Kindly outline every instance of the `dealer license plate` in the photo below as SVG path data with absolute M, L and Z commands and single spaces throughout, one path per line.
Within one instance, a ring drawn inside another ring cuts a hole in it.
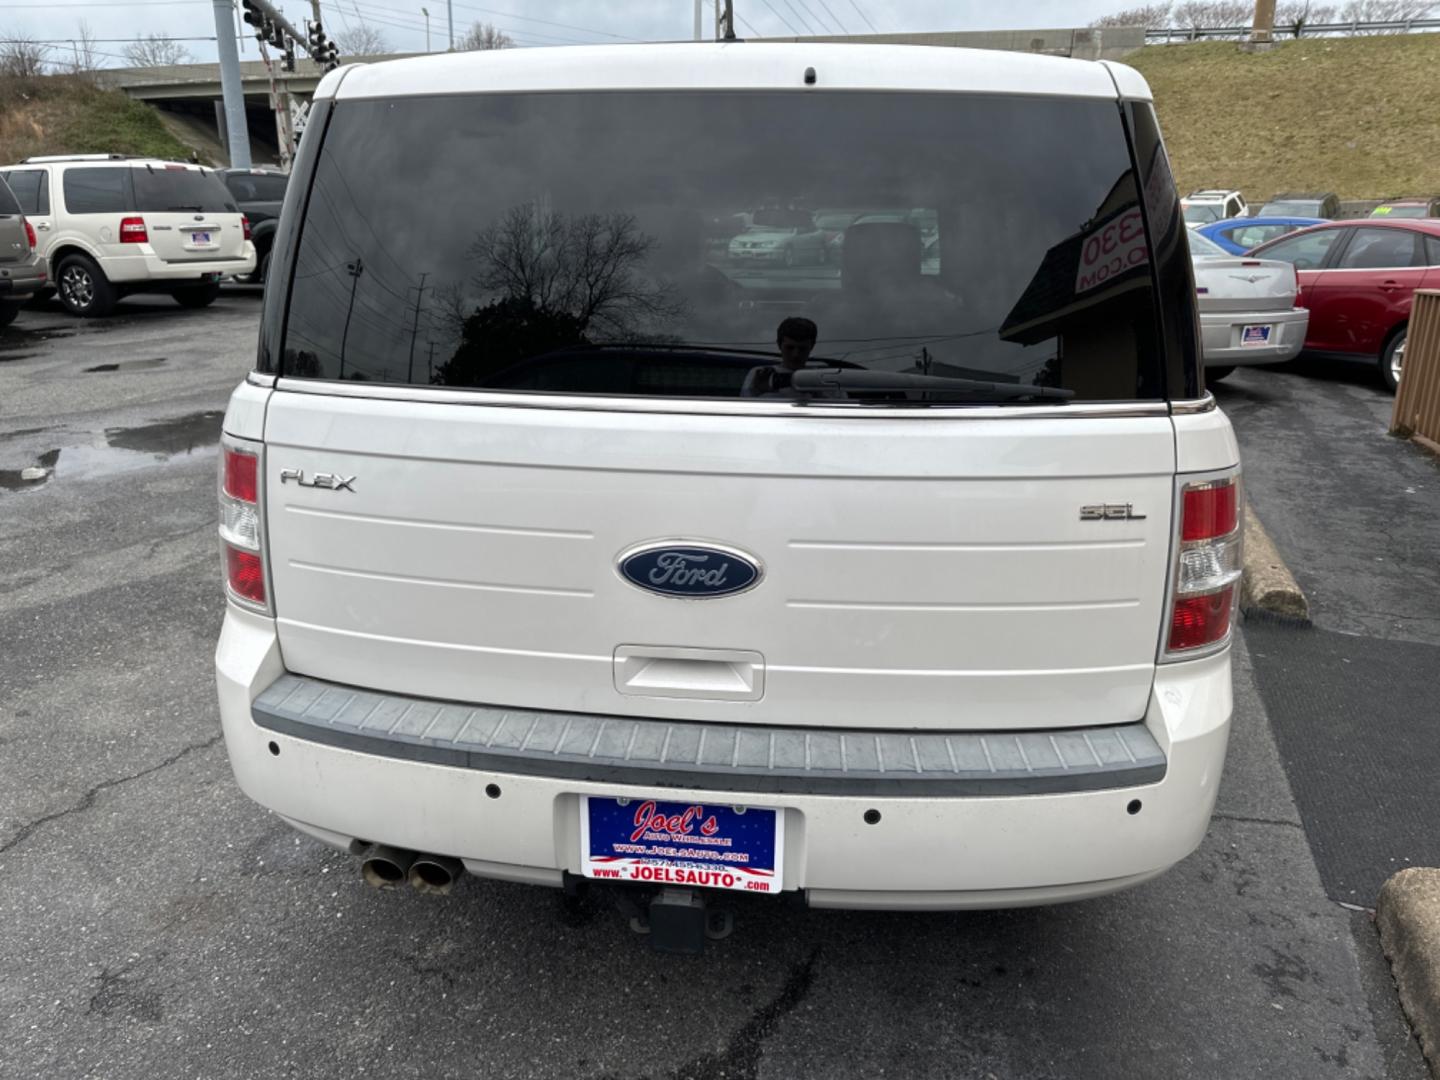
M 700 887 L 767 893 L 780 892 L 783 861 L 783 815 L 778 809 L 670 801 L 583 796 L 581 800 L 581 871 L 584 877 L 630 883 Z
M 1240 342 L 1241 346 L 1262 346 L 1268 343 L 1272 329 L 1272 325 L 1243 325 Z

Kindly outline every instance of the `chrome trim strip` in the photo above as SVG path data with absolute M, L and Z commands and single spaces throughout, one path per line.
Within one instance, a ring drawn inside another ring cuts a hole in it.
M 278 377 L 271 374 L 263 373 L 256 371 L 247 372 L 246 381 L 248 384 L 260 387 L 274 389 Z
M 1204 413 L 1216 410 L 1218 406 L 1212 392 L 1206 391 L 1205 396 L 1199 399 L 1177 400 L 1170 402 L 1170 411 L 1172 415 L 1186 415 Z
M 899 408 L 859 404 L 817 404 L 787 401 L 738 401 L 687 399 L 600 398 L 593 396 L 474 391 L 398 385 L 356 385 L 331 381 L 279 377 L 273 384 L 278 390 L 328 396 L 459 405 L 600 412 L 687 415 L 786 416 L 798 418 L 906 419 L 1001 419 L 1108 418 L 1171 415 L 1172 405 L 1163 401 L 1078 403 L 1055 406 L 979 405 L 932 405 Z

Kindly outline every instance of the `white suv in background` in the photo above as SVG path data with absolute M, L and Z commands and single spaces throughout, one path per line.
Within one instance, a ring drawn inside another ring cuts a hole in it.
M 55 287 L 63 304 L 73 315 L 105 316 L 122 295 L 141 291 L 168 291 L 185 307 L 204 307 L 216 298 L 221 277 L 251 273 L 256 263 L 247 221 L 217 174 L 203 167 L 151 159 L 98 154 L 28 158 L 16 165 L 0 166 L 0 176 L 10 185 L 37 234 L 40 253 L 48 258 Z
M 1243 195 L 1237 190 L 1205 190 L 1194 192 L 1181 199 L 1180 203 L 1187 226 L 1194 227 L 1220 220 L 1245 216 L 1248 208 Z

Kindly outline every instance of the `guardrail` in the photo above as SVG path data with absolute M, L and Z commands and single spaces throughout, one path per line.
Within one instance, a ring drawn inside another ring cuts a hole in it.
M 1440 18 L 1385 21 L 1355 21 L 1339 23 L 1311 23 L 1274 25 L 1272 39 L 1331 36 L 1357 36 L 1367 34 L 1400 34 L 1440 30 Z M 1251 38 L 1252 26 L 1247 26 L 1201 28 L 1203 27 L 1147 29 L 1145 35 L 1147 44 L 1157 44 L 1217 39 L 1241 40 Z
M 1404 361 L 1389 433 L 1413 439 L 1436 454 L 1440 454 L 1440 290 L 1416 290 L 1407 333 Z

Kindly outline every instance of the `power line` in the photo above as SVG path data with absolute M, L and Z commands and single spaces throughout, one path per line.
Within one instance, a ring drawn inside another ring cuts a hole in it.
M 112 38 L 108 39 L 76 37 L 72 38 L 50 39 L 23 38 L 9 39 L 0 39 L 0 44 L 34 44 L 53 45 L 84 44 L 88 42 L 94 44 L 134 44 L 138 42 L 144 43 L 147 39 L 141 38 Z M 160 35 L 163 40 L 174 42 L 213 42 L 217 40 L 216 36 L 202 37 L 171 37 L 167 35 Z
M 737 12 L 734 17 L 749 37 L 761 37 L 762 35 L 742 17 Z
M 870 28 L 873 33 L 880 33 L 874 24 L 860 7 L 857 0 L 850 0 L 852 6 Z
M 770 0 L 762 0 L 762 2 L 786 27 L 793 34 L 799 37 L 800 33 L 770 2 Z
M 793 0 L 782 0 L 785 4 L 792 12 L 804 28 L 805 33 L 812 35 L 815 33 L 814 29 L 810 24 L 800 13 Z
M 822 33 L 827 34 L 831 32 L 830 28 L 818 17 L 804 0 L 792 0 L 793 3 L 797 4 L 804 10 L 806 14 L 816 25 L 820 27 Z
M 496 25 L 496 29 L 504 32 L 519 44 L 530 44 L 523 39 L 551 39 L 538 44 L 548 44 L 554 42 L 565 44 L 588 44 L 580 40 L 529 30 L 518 30 L 512 27 Z M 416 18 L 411 21 L 399 21 L 410 17 L 401 14 L 387 11 L 387 18 L 374 14 L 361 15 L 356 4 L 356 15 L 364 21 L 406 30 L 423 30 L 423 20 Z M 367 10 L 372 6 L 367 4 Z
M 818 2 L 827 14 L 840 29 L 841 33 L 848 34 L 848 30 L 829 7 L 825 0 L 818 0 Z
M 547 25 L 559 28 L 581 31 L 587 33 L 629 41 L 643 41 L 641 39 L 575 25 L 521 15 L 511 12 L 504 12 L 455 1 L 453 7 L 476 11 L 485 14 Z

